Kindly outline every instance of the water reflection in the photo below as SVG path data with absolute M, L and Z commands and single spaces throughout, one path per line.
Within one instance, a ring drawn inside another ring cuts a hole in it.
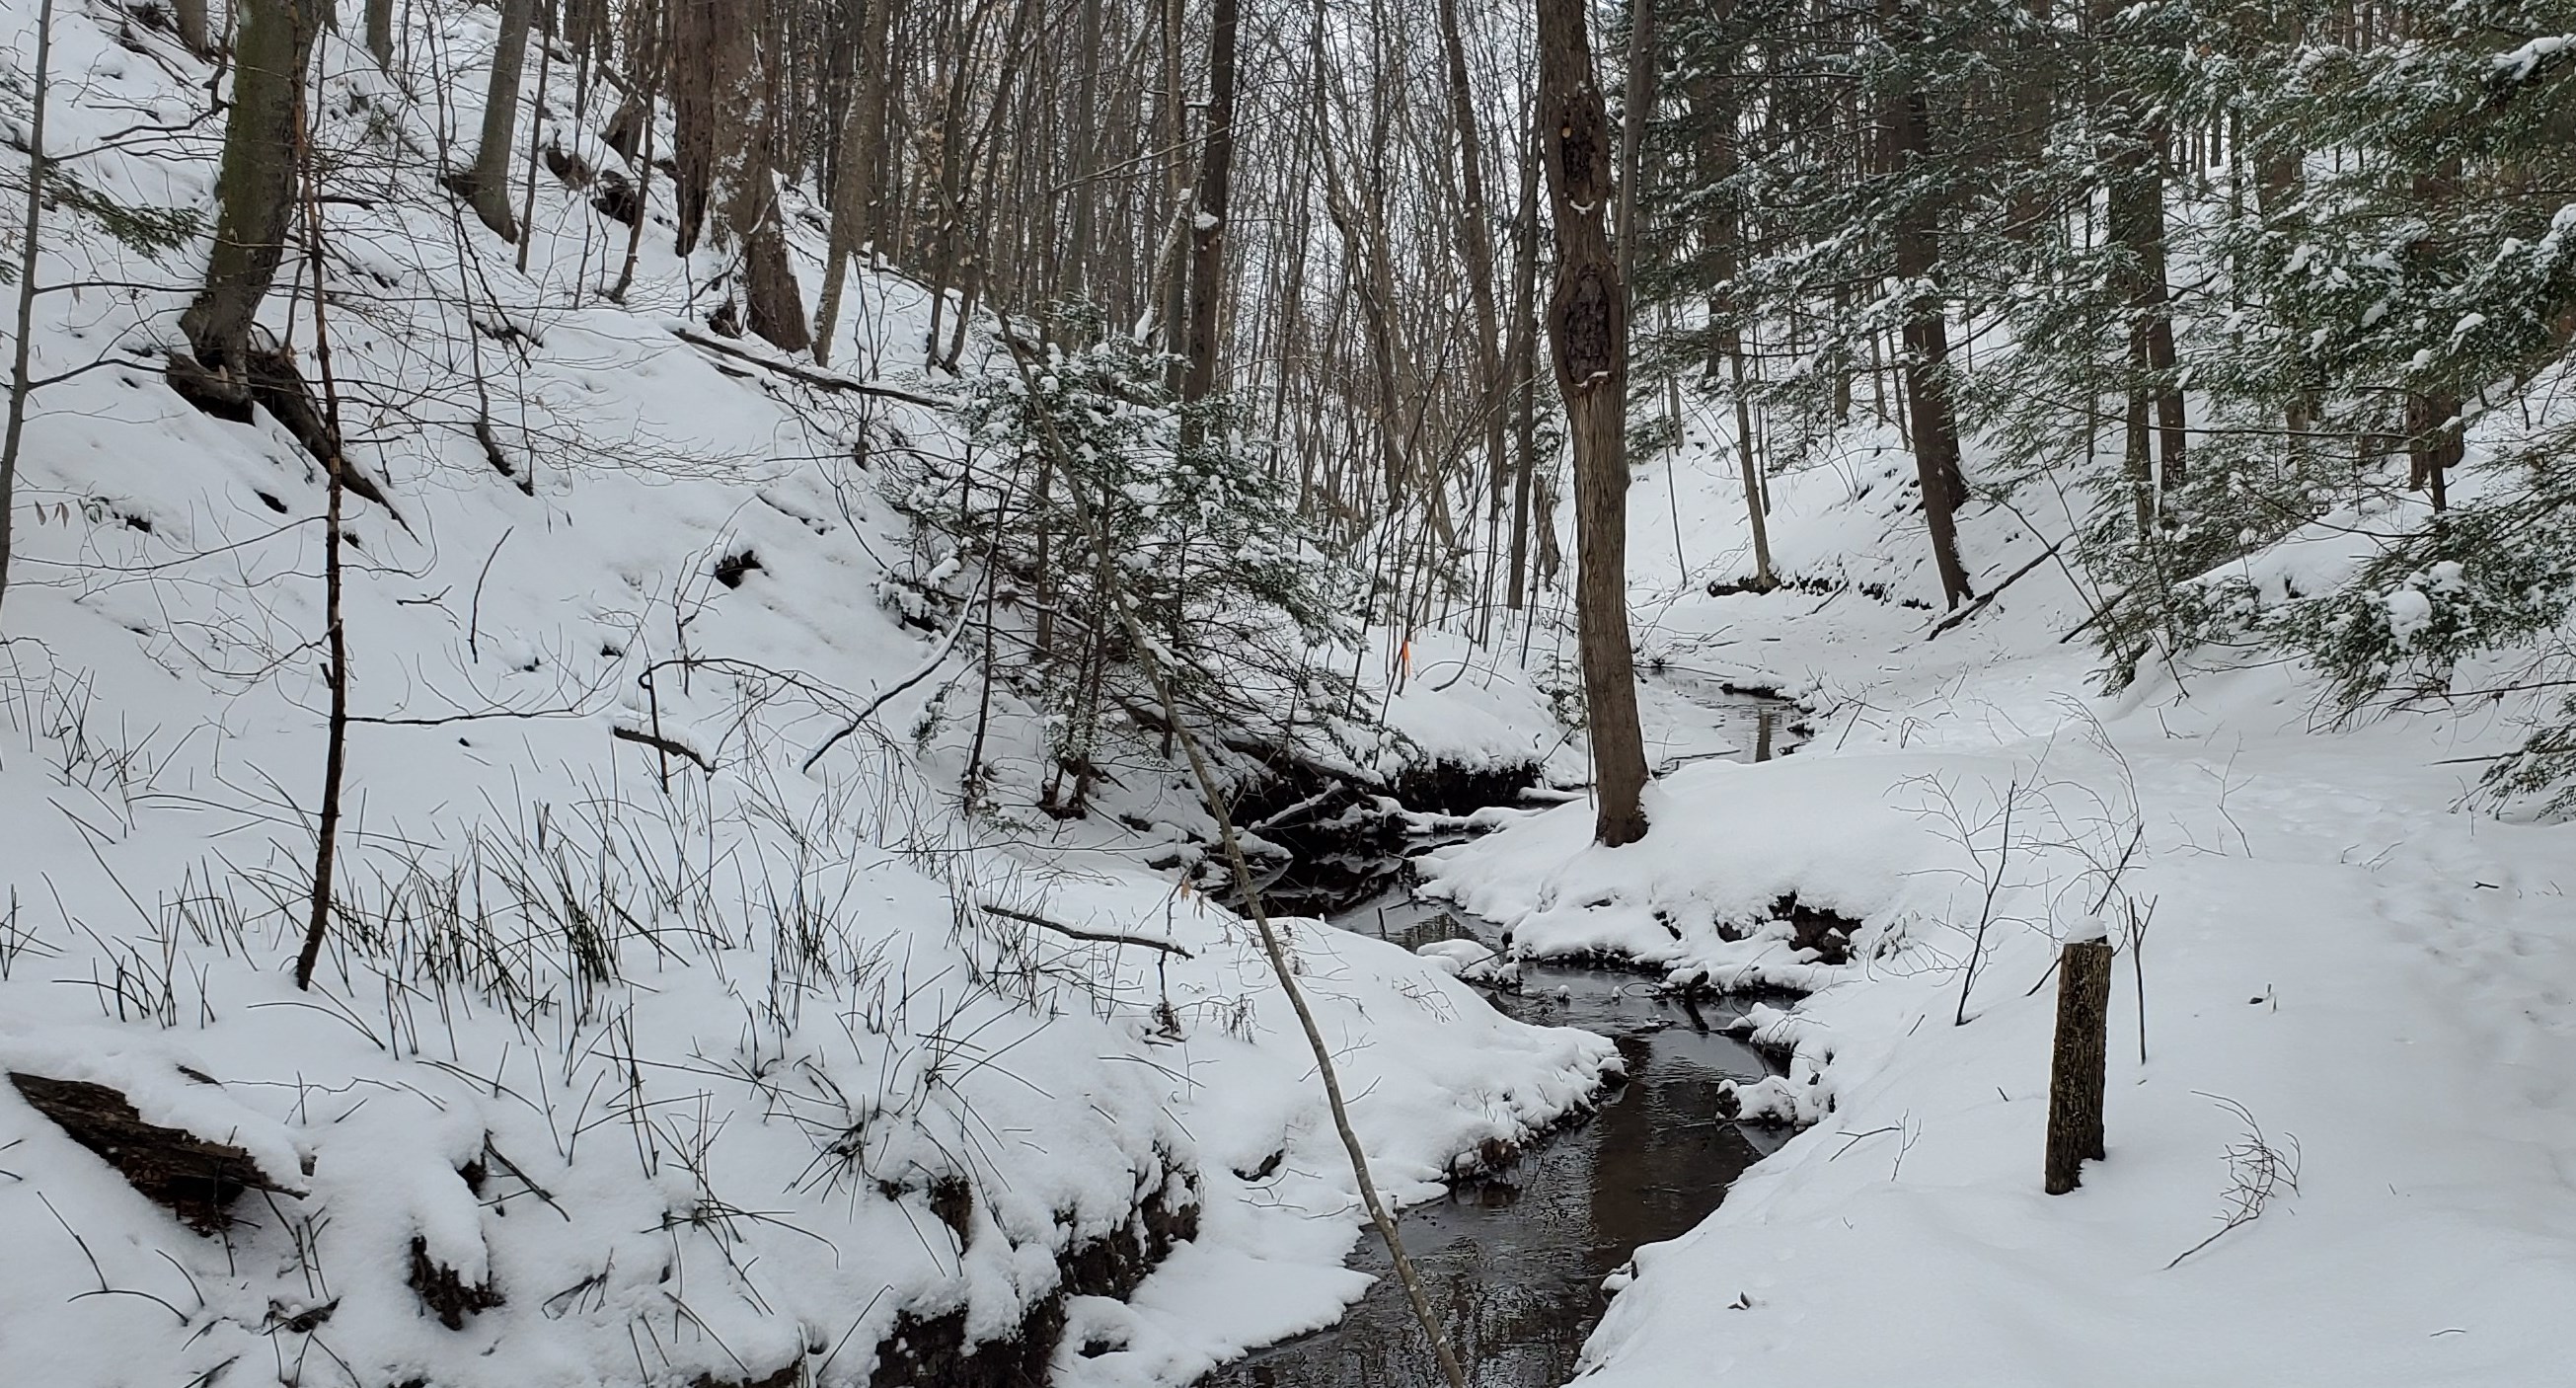
M 1538 1143 L 1509 1167 L 1404 1213 L 1402 1231 L 1430 1299 L 1479 1388 L 1555 1388 L 1572 1377 L 1584 1341 L 1607 1304 L 1600 1284 L 1642 1245 L 1684 1234 L 1715 1208 L 1734 1178 L 1780 1139 L 1714 1118 L 1719 1083 L 1766 1074 L 1761 1056 L 1713 1030 L 1740 1014 L 1742 1003 L 1681 1003 L 1658 996 L 1638 974 L 1530 964 L 1521 994 L 1496 998 L 1499 1008 L 1532 1023 L 1581 1026 L 1616 1038 L 1632 1078 L 1583 1123 Z M 1443 1381 L 1373 1232 L 1351 1262 L 1380 1278 L 1339 1324 L 1258 1352 L 1203 1379 L 1199 1388 L 1432 1388 Z M 1793 751 L 1802 739 L 1792 704 L 1725 691 L 1712 677 L 1669 667 L 1651 674 L 1706 711 L 1706 722 L 1743 760 L 1764 761 Z M 1396 883 L 1373 899 L 1337 914 L 1335 923 L 1413 948 L 1443 939 L 1476 938 L 1499 944 L 1486 924 L 1411 895 L 1400 861 L 1352 880 Z
M 1485 1388 L 1553 1388 L 1571 1378 L 1583 1342 L 1606 1304 L 1599 1285 L 1643 1244 L 1677 1237 L 1714 1209 L 1734 1177 L 1764 1153 L 1747 1132 L 1712 1115 L 1719 1081 L 1765 1074 L 1760 1056 L 1710 1029 L 1735 1016 L 1729 1003 L 1690 1009 L 1658 997 L 1633 973 L 1531 965 L 1522 995 L 1498 998 L 1499 1007 L 1534 1023 L 1583 1026 L 1615 1037 L 1635 1081 L 1614 1092 L 1588 1121 L 1538 1144 L 1507 1168 L 1402 1216 L 1407 1245 L 1474 1381 Z M 1441 1377 L 1373 1235 L 1352 1263 L 1381 1277 L 1340 1324 L 1260 1352 L 1201 1381 L 1205 1388 L 1437 1385 Z M 1476 933 L 1454 911 L 1398 895 L 1345 914 L 1341 923 L 1412 946 Z

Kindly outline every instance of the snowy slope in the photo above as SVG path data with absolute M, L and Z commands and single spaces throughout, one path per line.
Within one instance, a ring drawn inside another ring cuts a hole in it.
M 2512 744 L 2502 710 L 2393 714 L 2338 728 L 2313 677 L 2294 665 L 2177 662 L 2116 701 L 2093 697 L 2089 652 L 2060 640 L 2088 611 L 2066 574 L 2044 562 L 1971 622 L 1933 638 L 1937 593 L 1899 455 L 1864 437 L 1850 457 L 1776 480 L 1772 530 L 1783 573 L 1826 590 L 1708 597 L 1704 584 L 1749 570 L 1730 453 L 1685 450 L 1669 496 L 1662 457 L 1640 467 L 1631 509 L 1642 654 L 1800 697 L 1818 736 L 1794 758 L 1761 766 L 1689 765 L 1650 790 L 1650 837 L 1619 851 L 1591 847 L 1587 806 L 1553 808 L 1442 856 L 1439 886 L 1540 953 L 1613 950 L 1698 981 L 1795 985 L 1812 995 L 1767 1019 L 1763 1039 L 1795 1055 L 1787 1078 L 1740 1092 L 1748 1110 L 1813 1125 L 1738 1182 L 1723 1206 L 1689 1237 L 1645 1250 L 1588 1348 L 1586 1385 L 1793 1384 L 2562 1383 L 2576 1336 L 2562 1309 L 2576 1286 L 2576 1088 L 2575 826 L 2504 822 L 2461 806 L 2483 756 Z M 2121 944 L 2112 1004 L 2108 1152 L 2071 1195 L 2040 1193 L 2056 942 L 2099 926 Z M 2048 537 L 1982 504 L 1964 523 L 1980 592 L 2041 556 Z M 1771 906 L 1785 894 L 1855 921 L 1848 963 L 1799 952 Z M 2321 529 L 2251 563 L 2256 575 L 2296 568 L 2313 593 L 2347 551 Z M 1678 570 L 1669 507 L 1680 510 L 1690 570 Z M 2130 904 L 2148 920 L 2142 952 L 2126 927 Z
M 880 499 L 871 449 L 942 446 L 939 410 L 802 382 L 675 335 L 720 299 L 721 260 L 675 261 L 657 224 L 624 304 L 606 299 L 626 238 L 576 190 L 541 177 L 529 270 L 449 207 L 431 158 L 475 125 L 490 12 L 429 5 L 405 38 L 416 89 L 395 87 L 352 45 L 326 38 L 323 148 L 335 156 L 330 321 L 354 458 L 391 506 L 353 500 L 347 624 L 354 709 L 339 918 L 312 995 L 291 988 L 321 761 L 321 473 L 279 427 L 210 420 L 170 395 L 158 373 L 203 242 L 153 260 L 67 215 L 48 223 L 43 307 L 36 371 L 75 374 L 38 395 L 19 498 L 22 544 L 0 652 L 0 1069 L 114 1086 L 151 1122 L 243 1148 L 276 1191 L 245 1194 L 221 1237 L 193 1233 L 0 1085 L 0 1358 L 11 1381 L 511 1384 L 869 1382 L 882 1348 L 920 1361 L 1045 1330 L 1070 1267 L 1122 1291 L 1176 1235 L 1181 1247 L 1127 1306 L 1077 1297 L 1063 1355 L 1091 1382 L 1176 1383 L 1230 1352 L 1317 1322 L 1357 1291 L 1338 1263 L 1358 1229 L 1352 1192 L 1285 1002 L 1240 922 L 1138 865 L 1145 843 L 1199 818 L 1177 774 L 1139 778 L 1118 810 L 1158 831 L 965 817 L 953 801 L 964 733 L 931 712 L 965 667 L 918 596 L 946 561 Z M 1418 1199 L 1457 1155 L 1552 1122 L 1584 1102 L 1613 1057 L 1598 1037 L 1508 1023 L 1436 966 L 1307 922 L 1294 941 L 1384 1184 Z M 70 161 L 93 186 L 149 206 L 207 208 L 218 122 L 201 121 L 208 69 L 119 8 L 61 6 L 49 148 L 88 152 L 141 119 L 169 129 Z M 927 323 L 922 291 L 880 272 L 862 277 L 843 363 L 920 396 L 945 387 L 900 375 Z M 597 170 L 622 164 L 592 133 L 610 94 L 573 112 L 560 63 L 544 136 Z M 1005 783 L 1038 754 L 1040 729 L 1004 694 L 992 752 Z M 280 279 L 269 327 L 309 344 L 311 306 Z M 806 759 L 871 700 L 932 667 L 807 771 Z M 5 0 L 0 27 L 23 65 L 33 0 Z M 800 221 L 795 246 L 810 284 L 819 238 Z

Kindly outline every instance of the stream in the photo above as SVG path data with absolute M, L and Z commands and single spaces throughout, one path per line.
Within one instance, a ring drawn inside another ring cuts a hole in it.
M 1641 973 L 1532 963 L 1524 966 L 1522 992 L 1491 994 L 1497 1008 L 1531 1023 L 1578 1026 L 1611 1036 L 1627 1063 L 1629 1082 L 1604 1093 L 1596 1113 L 1534 1142 L 1509 1165 L 1401 1213 L 1405 1245 L 1477 1388 L 1555 1388 L 1573 1377 L 1583 1343 L 1607 1307 L 1602 1281 L 1627 1263 L 1636 1247 L 1685 1234 L 1717 1206 L 1734 1178 L 1786 1137 L 1714 1118 L 1720 1082 L 1772 1073 L 1759 1053 L 1718 1032 L 1754 1000 L 1725 999 L 1691 1006 L 1664 998 Z M 1354 1253 L 1350 1264 L 1379 1278 L 1340 1321 L 1320 1331 L 1258 1350 L 1200 1380 L 1199 1388 L 1440 1388 L 1441 1376 L 1379 1240 L 1371 1232 Z M 1413 947 L 1443 939 L 1470 937 L 1498 947 L 1498 928 L 1412 892 L 1409 870 L 1397 869 L 1379 893 L 1330 917 L 1337 925 Z M 1776 700 L 1710 689 L 1674 690 L 1707 711 L 1712 729 L 1749 761 L 1789 750 L 1794 709 Z

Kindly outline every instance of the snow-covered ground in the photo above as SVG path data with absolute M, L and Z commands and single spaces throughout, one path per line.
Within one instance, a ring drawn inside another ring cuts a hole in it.
M 463 8 L 409 32 L 417 97 L 328 39 L 329 129 L 366 193 L 333 205 L 335 346 L 360 466 L 393 504 L 356 503 L 348 620 L 355 705 L 342 916 L 313 995 L 288 984 L 321 760 L 320 473 L 280 429 L 211 421 L 168 394 L 157 366 L 202 251 L 129 252 L 68 211 L 50 223 L 38 337 L 38 396 L 0 664 L 0 1069 L 113 1085 L 150 1121 L 238 1145 L 263 1175 L 222 1236 L 194 1234 L 0 1085 L 0 1378 L 39 1383 L 751 1384 L 790 1368 L 820 1383 L 863 1383 L 889 1335 L 1007 1340 L 1088 1250 L 1178 1248 L 1126 1298 L 1072 1298 L 1056 1380 L 1101 1388 L 1180 1383 L 1240 1348 L 1324 1323 L 1356 1292 L 1353 1197 L 1300 1038 L 1241 921 L 1141 865 L 1203 822 L 1174 768 L 1130 775 L 1088 823 L 959 814 L 965 668 L 922 591 L 964 580 L 883 498 L 858 439 L 942 439 L 937 410 L 813 386 L 681 340 L 720 263 L 675 261 L 657 228 L 624 304 L 604 298 L 626 240 L 581 194 L 542 178 L 529 273 L 446 205 L 422 157 L 472 129 L 490 16 Z M 1589 1350 L 1596 1384 L 2560 1383 L 2576 1343 L 2576 930 L 2567 905 L 2576 832 L 2460 807 L 2509 710 L 2405 714 L 2334 728 L 2296 666 L 2159 666 L 2119 700 L 2094 698 L 2074 584 L 2044 560 L 1977 617 L 1933 640 L 1932 584 L 1898 454 L 1882 443 L 1776 481 L 1778 593 L 1709 597 L 1747 569 L 1731 456 L 1709 442 L 1642 466 L 1630 501 L 1655 827 L 1641 845 L 1593 849 L 1588 806 L 1485 813 L 1503 832 L 1442 854 L 1439 886 L 1540 952 L 1617 951 L 1691 982 L 1789 984 L 1811 995 L 1765 1025 L 1794 1065 L 1743 1103 L 1807 1125 L 1690 1238 L 1645 1250 Z M 1465 1152 L 1558 1121 L 1612 1062 L 1598 1037 L 1504 1021 L 1436 959 L 1301 922 L 1293 942 L 1383 1183 L 1417 1199 Z M 1579 787 L 1584 755 L 1550 714 L 1577 681 L 1560 621 L 1527 640 L 1378 632 L 1354 662 L 1409 745 L 1474 770 L 1530 763 Z M 82 178 L 129 203 L 204 209 L 212 194 L 204 67 L 117 9 L 63 6 L 50 147 L 86 151 L 143 119 L 173 132 L 80 156 Z M 2039 1193 L 2055 942 L 2100 925 L 2119 943 L 2106 1159 L 2068 1196 Z M 863 276 L 841 364 L 918 392 L 923 292 L 885 272 Z M 1814 739 L 1789 761 L 1733 766 L 1697 693 L 1732 681 L 1799 698 Z M 999 690 L 987 758 L 1005 802 L 1036 783 L 1040 711 Z M 1978 506 L 1966 529 L 1980 591 L 2040 559 L 2052 536 Z M 500 1298 L 442 1324 L 414 1291 L 415 1264 Z M 546 132 L 598 170 L 622 164 L 559 90 Z M 1800 954 L 1788 899 L 1849 926 L 1845 959 Z M 2254 576 L 2348 562 L 2323 534 L 2282 547 Z M 807 758 L 874 697 L 927 670 L 808 771 Z M 33 0 L 0 0 L 0 30 L 23 65 Z M 819 239 L 800 218 L 794 244 L 810 288 Z M 474 435 L 485 396 L 504 476 Z
M 1587 1385 L 1800 1384 L 2563 1383 L 2576 1342 L 2576 1166 L 2576 825 L 2515 822 L 2463 806 L 2483 757 L 2512 743 L 2502 710 L 2384 715 L 2339 728 L 2296 665 L 2160 667 L 2118 700 L 2094 697 L 2089 652 L 2060 640 L 2088 611 L 2053 561 L 2032 571 L 1977 618 L 1932 639 L 1936 587 L 1890 451 L 1779 479 L 1771 528 L 1784 574 L 1888 584 L 1884 601 L 1854 589 L 1709 598 L 1701 586 L 1750 570 L 1726 454 L 1687 454 L 1670 502 L 1658 458 L 1631 493 L 1644 655 L 1800 697 L 1817 739 L 1786 762 L 1688 765 L 1651 788 L 1649 838 L 1619 851 L 1590 846 L 1588 806 L 1560 806 L 1442 855 L 1439 888 L 1504 923 L 1534 953 L 1612 949 L 1697 979 L 1813 990 L 1764 1029 L 1796 1057 L 1787 1079 L 1741 1090 L 1747 1109 L 1814 1125 L 1738 1182 L 1722 1208 L 1690 1237 L 1646 1249 L 1587 1349 Z M 2117 942 L 2106 1151 L 2074 1194 L 2042 1194 L 2041 1161 L 2058 941 L 2097 927 Z M 1966 526 L 1979 591 L 2039 556 L 2047 539 L 1981 506 Z M 1798 953 L 1772 905 L 1785 895 L 1856 922 L 1848 963 Z M 1682 511 L 1693 571 L 1677 576 L 1668 503 Z
M 0 1380 L 68 1385 L 262 1382 L 475 1385 L 866 1383 L 892 1335 L 916 1356 L 1017 1338 L 1082 1265 L 1093 1289 L 1124 1290 L 1176 1236 L 1180 1247 L 1127 1303 L 1075 1297 L 1061 1355 L 1067 1382 L 1178 1384 L 1229 1353 L 1324 1321 L 1358 1289 L 1340 1261 L 1360 1229 L 1352 1186 L 1288 1005 L 1241 921 L 1139 864 L 1202 817 L 1173 767 L 1133 775 L 1086 824 L 960 811 L 969 663 L 921 592 L 970 581 L 887 505 L 861 440 L 945 446 L 939 411 L 810 385 L 681 340 L 721 261 L 675 261 L 657 223 L 624 304 L 607 300 L 627 238 L 579 192 L 542 178 L 529 272 L 448 203 L 427 155 L 474 128 L 491 12 L 432 5 L 405 38 L 420 94 L 396 88 L 351 43 L 325 38 L 327 131 L 349 199 L 331 204 L 334 357 L 355 459 L 391 505 L 352 501 L 347 619 L 354 712 L 338 918 L 312 994 L 292 988 L 323 752 L 321 473 L 279 427 L 214 421 L 173 397 L 159 375 L 203 242 L 152 258 L 65 211 L 46 225 L 42 302 L 34 366 L 47 385 L 29 425 L 0 687 L 0 1069 L 114 1087 L 150 1122 L 242 1148 L 260 1175 L 221 1234 L 194 1233 L 0 1084 Z M 1461 1155 L 1520 1138 L 1583 1105 L 1615 1058 L 1600 1037 L 1508 1022 L 1435 963 L 1309 921 L 1291 942 L 1384 1187 L 1418 1200 Z M 201 121 L 207 68 L 123 9 L 60 5 L 48 147 L 89 184 L 137 205 L 207 209 L 219 121 Z M 894 273 L 863 275 L 842 362 L 914 392 L 925 295 Z M 999 803 L 1026 806 L 1043 742 L 1036 709 L 1000 689 L 985 755 Z M 599 170 L 623 167 L 569 98 L 560 63 L 543 135 Z M 298 342 L 311 331 L 291 256 L 267 322 Z M 0 0 L 0 36 L 25 68 L 33 0 Z M 875 697 L 928 670 L 808 769 L 808 759 Z M 794 245 L 811 292 L 820 236 L 800 219 Z M 475 436 L 485 398 L 503 474 Z

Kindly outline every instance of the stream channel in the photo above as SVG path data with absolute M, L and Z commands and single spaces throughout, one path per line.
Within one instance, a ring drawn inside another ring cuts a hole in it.
M 1627 1263 L 1636 1247 L 1685 1234 L 1717 1206 L 1734 1178 L 1785 1138 L 1715 1117 L 1715 1098 L 1722 1080 L 1759 1078 L 1773 1070 L 1757 1052 L 1718 1032 L 1753 1000 L 1720 999 L 1691 1006 L 1659 996 L 1643 972 L 1527 963 L 1521 993 L 1491 993 L 1494 1006 L 1529 1023 L 1580 1026 L 1613 1037 L 1627 1065 L 1628 1082 L 1605 1092 L 1596 1113 L 1531 1143 L 1513 1162 L 1401 1213 L 1405 1245 L 1477 1388 L 1555 1388 L 1573 1377 L 1583 1343 L 1607 1307 L 1602 1281 Z M 1351 1265 L 1379 1278 L 1334 1326 L 1259 1350 L 1201 1379 L 1198 1388 L 1436 1388 L 1443 1380 L 1378 1238 L 1372 1231 L 1353 1254 Z M 1409 870 L 1398 864 L 1382 891 L 1330 917 L 1337 925 L 1411 947 L 1466 936 L 1500 947 L 1498 927 L 1412 893 Z M 1789 750 L 1794 709 L 1777 700 L 1710 689 L 1685 691 L 1747 761 Z

